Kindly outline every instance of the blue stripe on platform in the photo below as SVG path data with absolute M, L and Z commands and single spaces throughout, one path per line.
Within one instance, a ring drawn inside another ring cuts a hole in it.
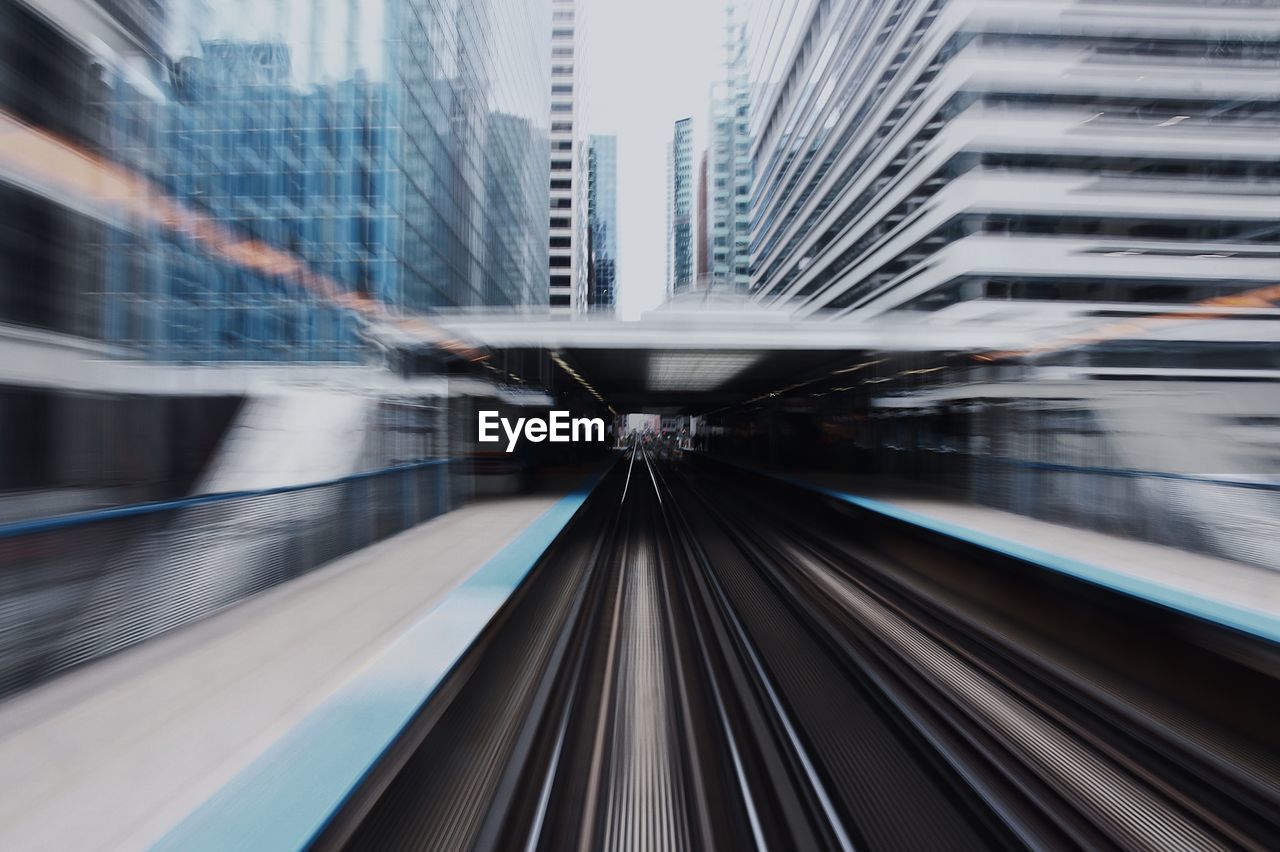
M 911 524 L 1116 591 L 1280 644 L 1280 618 L 1267 613 L 1204 597 L 1116 570 L 1024 544 L 882 501 L 816 485 L 798 478 L 776 473 L 750 465 L 718 459 L 723 463 L 769 477 L 855 505 L 861 508 Z
M 154 848 L 190 852 L 237 850 L 295 850 L 307 846 L 368 772 L 490 620 L 585 501 L 591 489 L 585 485 L 550 508 L 405 633 L 388 650 L 171 831 Z
M 881 501 L 812 485 L 792 478 L 784 478 L 789 482 L 869 510 L 1064 574 L 1275 642 L 1280 642 L 1280 619 L 1266 613 L 1207 598 L 1115 570 L 1000 537 Z

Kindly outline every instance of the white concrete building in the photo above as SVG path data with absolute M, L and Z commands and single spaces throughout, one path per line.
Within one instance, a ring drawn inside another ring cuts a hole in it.
M 753 46 L 754 104 L 752 291 L 755 298 L 804 314 L 868 316 L 899 309 L 955 314 L 986 325 L 1015 313 L 1050 307 L 1090 315 L 1162 311 L 1254 289 L 1274 280 L 1278 254 L 1275 210 L 1280 209 L 1280 113 L 1274 58 L 1280 39 L 1280 17 L 1245 4 L 1107 3 L 1106 10 L 1065 0 L 914 0 L 885 4 L 776 0 L 752 17 L 767 32 L 787 31 L 788 37 Z
M 571 315 L 585 311 L 588 304 L 589 264 L 588 249 L 588 151 L 581 121 L 583 114 L 583 3 L 578 0 L 553 0 L 552 18 L 551 95 L 550 137 L 551 143 L 549 269 L 549 304 L 553 315 Z

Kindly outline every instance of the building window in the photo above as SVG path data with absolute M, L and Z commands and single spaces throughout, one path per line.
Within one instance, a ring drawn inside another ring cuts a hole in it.
M 569 307 L 571 303 L 571 296 L 568 294 L 552 294 L 550 297 L 550 307 Z
M 554 38 L 572 38 L 574 34 L 574 31 L 572 27 L 566 28 L 561 27 L 559 28 L 554 28 L 552 34 Z
M 561 83 L 552 85 L 552 94 L 572 94 L 573 90 L 573 85 L 570 83 Z
M 550 228 L 567 228 L 571 227 L 571 220 L 567 217 L 551 217 L 550 222 Z
M 571 236 L 552 236 L 550 239 L 550 248 L 571 248 Z
M 553 113 L 567 113 L 572 112 L 573 106 L 571 102 L 556 102 L 552 104 L 551 109 Z
M 559 151 L 571 151 L 573 143 L 572 140 L 558 140 L 553 142 L 552 143 L 552 150 Z
M 552 179 L 550 182 L 550 188 L 553 190 L 568 190 L 572 189 L 572 179 Z
M 552 68 L 552 75 L 572 75 L 574 71 L 573 65 L 554 65 Z
M 570 275 L 556 274 L 550 276 L 550 286 L 571 286 L 571 279 Z
M 573 133 L 573 122 L 553 122 L 551 127 L 552 133 Z
M 558 198 L 556 199 L 552 199 L 552 209 L 572 209 L 572 199 L 568 198 Z
M 551 268 L 569 268 L 571 265 L 571 257 L 567 255 L 554 255 L 550 257 L 550 263 L 549 264 Z
M 572 167 L 572 161 L 568 160 L 554 160 L 550 162 L 552 171 L 569 171 Z

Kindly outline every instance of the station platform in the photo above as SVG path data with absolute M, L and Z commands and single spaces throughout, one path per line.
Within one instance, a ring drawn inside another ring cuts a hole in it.
M 1037 519 L 967 502 L 948 492 L 916 484 L 818 471 L 783 472 L 752 469 L 810 487 L 865 509 L 1027 561 L 1275 641 L 1280 643 L 1280 572 L 1176 548 Z
M 0 848 L 11 850 L 181 848 L 231 848 L 248 835 L 277 849 L 299 844 L 359 778 L 501 605 L 586 498 L 586 486 L 543 495 L 483 500 L 448 513 L 253 597 L 220 613 L 79 669 L 0 703 Z M 262 815 L 244 803 L 263 798 L 264 785 L 278 791 L 294 786 L 289 813 L 270 813 L 275 836 L 260 835 L 263 826 L 244 823 Z
M 487 499 L 443 515 L 200 621 L 91 664 L 0 703 L 0 849 L 303 849 L 320 831 L 586 500 L 590 487 L 585 484 L 527 497 Z M 1280 572 L 967 504 L 955 495 L 914 485 L 810 471 L 783 473 L 752 468 L 873 512 L 1269 639 L 1280 642 Z

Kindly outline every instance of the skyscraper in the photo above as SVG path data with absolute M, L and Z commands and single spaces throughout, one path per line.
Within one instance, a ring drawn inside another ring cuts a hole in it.
M 668 196 L 668 264 L 667 289 L 669 295 L 690 286 L 693 280 L 693 233 L 692 118 L 684 118 L 675 122 L 672 140 L 668 153 L 669 173 Z
M 364 373 L 345 367 L 382 353 L 369 340 L 398 319 L 444 310 L 492 305 L 545 308 L 547 287 L 550 0 L 461 0 L 447 9 L 417 0 L 339 0 L 221 4 L 200 0 L 100 4 L 91 0 L 0 0 L 0 175 L 0 333 L 11 356 L 0 367 L 0 431 L 15 438 L 0 466 L 0 491 L 63 489 L 58 510 L 174 495 L 190 485 L 229 422 L 254 407 L 235 405 L 252 384 L 239 369 L 218 370 L 219 395 L 199 386 L 201 372 L 137 365 L 112 371 L 121 360 L 200 364 L 215 362 L 324 362 L 323 375 Z
M 589 296 L 589 303 L 592 309 L 611 310 L 616 306 L 617 259 L 617 136 L 592 134 L 589 139 L 589 198 L 588 205 L 592 258 L 592 279 Z
M 587 153 L 580 123 L 583 81 L 583 52 L 579 49 L 583 36 L 582 3 L 577 0 L 552 0 L 551 77 L 551 120 L 550 229 L 549 246 L 550 286 L 549 303 L 553 314 L 573 314 L 587 309 L 589 280 L 587 189 Z
M 730 2 L 726 10 L 725 43 L 725 79 L 713 88 L 709 160 L 710 196 L 708 233 L 711 277 L 719 285 L 745 291 L 750 283 L 750 195 L 752 182 L 751 139 L 749 124 L 751 90 L 748 77 L 748 46 L 747 23 L 734 3 Z
M 793 0 L 773 0 L 760 19 L 798 22 L 750 63 L 761 74 L 752 122 L 756 135 L 752 251 L 754 296 L 799 312 L 868 317 L 891 310 L 940 311 L 992 323 L 1004 315 L 1115 316 L 1166 311 L 1273 283 L 1275 267 L 1260 246 L 1274 242 L 1277 191 L 1263 176 L 1275 174 L 1276 130 L 1256 118 L 1274 108 L 1276 29 L 1245 6 L 1161 2 L 1109 8 L 1107 19 L 1066 20 L 1066 3 L 1003 3 L 999 17 L 986 17 L 960 2 L 913 0 L 886 9 L 849 0 L 796 6 Z
M 705 278 L 709 273 L 708 261 L 709 257 L 709 221 L 710 215 L 708 187 L 709 173 L 708 152 L 704 150 L 699 162 L 696 201 L 696 228 L 695 273 L 698 278 Z
M 365 345 L 359 334 L 360 314 L 390 317 L 487 306 L 527 308 L 545 302 L 547 219 L 535 213 L 545 206 L 548 176 L 550 1 L 464 2 L 451 11 L 412 8 L 412 0 L 293 4 L 276 0 L 234 21 L 199 0 L 179 0 L 173 8 L 177 38 L 168 79 L 145 91 L 119 73 L 107 111 L 111 129 L 110 154 L 116 163 L 145 179 L 160 204 L 173 204 L 196 226 L 180 227 L 145 212 L 111 238 L 105 324 L 110 339 L 168 360 L 358 360 Z

